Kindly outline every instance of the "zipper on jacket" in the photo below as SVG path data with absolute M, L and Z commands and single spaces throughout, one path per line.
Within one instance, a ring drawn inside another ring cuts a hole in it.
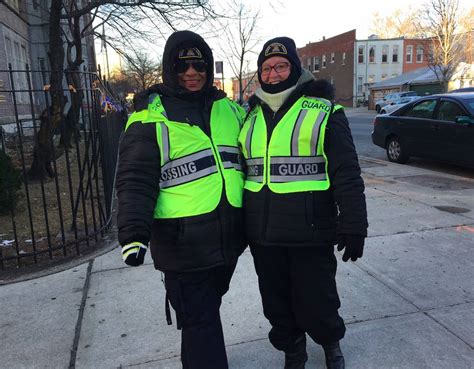
M 222 187 L 221 197 L 219 201 L 217 208 L 218 219 L 221 231 L 221 251 L 224 262 L 227 266 L 228 256 L 227 249 L 229 246 L 225 237 L 224 238 L 224 234 L 227 230 L 223 223 L 222 216 L 222 210 L 219 205 L 225 196 L 225 202 L 228 202 L 226 192 L 226 185 L 224 175 L 224 170 L 221 158 L 220 153 L 213 140 L 212 139 L 212 134 L 210 131 L 209 139 L 215 155 L 216 157 L 216 163 L 219 169 L 220 177 L 221 175 Z
M 267 170 L 267 173 L 264 173 L 264 178 L 266 178 L 264 185 L 264 206 L 262 227 L 260 237 L 260 241 L 261 245 L 264 245 L 266 238 L 266 231 L 268 223 L 269 213 L 269 204 L 270 206 L 269 192 L 271 191 L 268 185 L 270 175 L 270 171 L 268 155 L 268 150 L 269 142 L 271 138 L 271 133 L 270 135 L 267 128 L 267 149 L 264 160 L 264 166 Z M 276 116 L 277 112 L 273 112 L 272 124 L 273 124 Z M 265 120 L 265 116 L 263 113 L 264 118 Z
M 271 191 L 268 185 L 269 180 L 270 176 L 270 170 L 268 154 L 268 149 L 272 133 L 274 129 L 278 123 L 278 121 L 275 123 L 276 118 L 281 109 L 281 106 L 280 109 L 272 114 L 272 131 L 269 133 L 268 128 L 267 122 L 265 122 L 267 127 L 267 152 L 265 158 L 264 168 L 268 168 L 266 179 L 266 183 L 264 183 L 264 187 L 266 186 L 264 197 L 264 204 L 263 221 L 262 228 L 260 232 L 260 242 L 263 246 L 266 240 L 266 231 L 268 223 L 269 214 L 270 196 L 269 192 Z M 265 114 L 262 113 L 265 120 Z M 262 105 L 262 111 L 264 108 Z M 267 104 L 267 108 L 270 109 L 268 106 Z

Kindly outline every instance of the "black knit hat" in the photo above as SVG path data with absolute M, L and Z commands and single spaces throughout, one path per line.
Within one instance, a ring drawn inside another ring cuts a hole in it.
M 300 60 L 298 56 L 294 40 L 288 37 L 278 37 L 270 40 L 265 43 L 262 50 L 259 55 L 257 63 L 258 67 L 258 78 L 263 90 L 269 93 L 278 93 L 296 84 L 302 72 Z M 277 84 L 265 84 L 261 79 L 261 68 L 264 61 L 275 56 L 287 58 L 291 65 L 291 72 L 288 79 Z

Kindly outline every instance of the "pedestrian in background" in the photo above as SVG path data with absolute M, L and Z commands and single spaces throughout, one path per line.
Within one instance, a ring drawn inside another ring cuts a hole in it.
M 124 263 L 134 266 L 142 265 L 149 242 L 155 268 L 164 272 L 167 297 L 176 312 L 178 329 L 182 330 L 181 360 L 184 369 L 227 369 L 228 365 L 219 311 L 222 296 L 226 293 L 239 256 L 245 248 L 241 208 L 244 176 L 239 160 L 238 137 L 244 114 L 243 110 L 213 86 L 213 55 L 207 43 L 198 35 L 189 31 L 180 31 L 171 35 L 166 43 L 163 56 L 163 83 L 154 86 L 135 98 L 136 112 L 132 114 L 127 123 L 126 131 L 120 146 L 120 158 L 117 179 L 118 209 L 118 235 Z M 169 308 L 166 315 L 170 324 Z
M 344 359 L 339 343 L 345 333 L 345 325 L 338 313 L 340 303 L 335 282 L 336 264 L 334 244 L 339 243 L 338 250 L 345 249 L 342 259 L 354 261 L 362 255 L 368 225 L 363 181 L 349 126 L 342 106 L 333 104 L 334 92 L 331 84 L 322 80 L 315 80 L 310 71 L 302 70 L 294 41 L 286 37 L 278 37 L 266 42 L 258 58 L 258 76 L 261 86 L 250 100 L 250 109 L 239 137 L 239 143 L 245 159 L 247 170 L 244 197 L 244 210 L 247 235 L 254 261 L 265 315 L 272 325 L 268 338 L 275 348 L 285 353 L 285 369 L 302 369 L 307 361 L 306 333 L 324 349 L 328 369 L 344 369 Z

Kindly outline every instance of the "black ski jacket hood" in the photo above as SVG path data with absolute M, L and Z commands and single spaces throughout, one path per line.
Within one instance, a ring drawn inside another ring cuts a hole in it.
M 177 75 L 174 69 L 174 64 L 179 50 L 186 47 L 197 47 L 203 55 L 203 57 L 207 64 L 207 82 L 203 89 L 208 89 L 213 86 L 214 76 L 214 61 L 212 52 L 209 46 L 200 35 L 190 31 L 184 30 L 186 31 L 178 31 L 172 34 L 168 39 L 165 46 L 162 61 L 163 70 L 162 75 L 163 84 L 168 87 L 175 90 L 183 89 L 178 83 Z

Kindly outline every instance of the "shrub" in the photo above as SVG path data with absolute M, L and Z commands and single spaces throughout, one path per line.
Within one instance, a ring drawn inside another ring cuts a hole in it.
M 19 197 L 19 192 L 22 182 L 21 175 L 21 171 L 15 168 L 9 156 L 2 151 L 0 151 L 0 214 L 5 214 L 9 212 L 14 209 L 18 201 Z

